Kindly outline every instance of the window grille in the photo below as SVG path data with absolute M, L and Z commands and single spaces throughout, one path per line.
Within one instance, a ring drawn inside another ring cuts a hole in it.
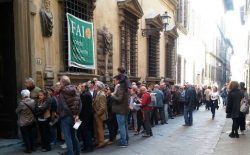
M 92 0 L 64 0 L 63 3 L 64 14 L 63 17 L 64 18 L 63 23 L 63 47 L 64 55 L 65 71 L 75 72 L 79 72 L 92 73 L 92 71 L 90 70 L 85 69 L 81 69 L 74 67 L 69 67 L 68 64 L 68 30 L 66 13 L 69 13 L 77 17 L 86 21 L 92 21 L 93 17 L 93 4 Z
M 173 73 L 173 67 L 175 66 L 173 66 L 175 54 L 174 56 L 174 38 L 169 36 L 168 35 L 169 40 L 167 44 L 166 45 L 167 47 L 165 48 L 166 52 L 166 53 L 165 57 L 166 55 L 165 61 L 166 59 L 166 68 L 165 66 L 166 72 L 166 77 L 169 78 L 173 78 L 172 73 L 173 75 L 172 71 Z
M 120 28 L 121 34 L 121 48 L 120 52 L 121 56 L 121 65 L 124 66 L 129 76 L 137 76 L 137 72 L 138 45 L 138 39 L 137 34 L 138 26 L 137 17 L 129 12 L 128 11 L 124 11 L 124 17 L 125 19 L 121 26 L 121 30 Z
M 156 34 L 149 35 L 148 40 L 148 76 L 151 77 L 159 77 L 159 44 L 160 34 L 157 30 L 157 32 L 154 33 Z

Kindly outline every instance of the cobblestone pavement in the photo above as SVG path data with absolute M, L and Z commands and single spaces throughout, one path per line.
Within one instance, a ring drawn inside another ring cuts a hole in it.
M 194 124 L 190 127 L 186 127 L 182 126 L 184 121 L 182 116 L 177 117 L 174 119 L 169 120 L 169 124 L 163 125 L 159 125 L 153 128 L 153 132 L 154 136 L 149 138 L 144 138 L 140 135 L 134 136 L 133 133 L 130 133 L 130 137 L 129 146 L 126 148 L 120 148 L 114 144 L 101 149 L 96 149 L 93 153 L 89 153 L 89 155 L 152 155 L 210 155 L 214 154 L 219 155 L 224 154 L 223 149 L 222 150 L 224 140 L 220 140 L 221 133 L 225 136 L 226 140 L 233 140 L 227 138 L 226 133 L 221 132 L 225 130 L 224 126 L 226 121 L 224 108 L 220 108 L 216 113 L 216 116 L 214 120 L 211 119 L 211 111 L 206 111 L 204 107 L 201 107 L 199 111 L 194 111 Z M 3 149 L 0 149 L 0 155 L 15 155 L 22 154 L 21 152 L 23 148 L 19 145 Z M 53 151 L 44 153 L 39 150 L 32 154 L 39 155 L 55 155 L 59 153 L 64 151 L 57 147 L 53 149 Z M 222 146 L 220 143 L 218 145 L 218 149 L 216 149 L 217 143 L 222 142 Z

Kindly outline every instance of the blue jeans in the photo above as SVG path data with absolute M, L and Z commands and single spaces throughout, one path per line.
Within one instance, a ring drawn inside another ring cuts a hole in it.
M 193 111 L 192 107 L 186 106 L 184 106 L 184 116 L 185 124 L 191 126 L 193 124 L 193 120 L 192 111 Z
M 74 120 L 72 116 L 67 116 L 62 119 L 61 120 L 61 128 L 64 135 L 64 137 L 67 147 L 67 155 L 80 155 L 80 146 L 77 136 L 76 131 L 73 127 L 74 123 Z
M 120 144 L 123 145 L 128 145 L 128 139 L 129 141 L 128 132 L 127 117 L 128 116 L 124 115 L 116 114 L 116 117 L 117 121 L 120 134 Z

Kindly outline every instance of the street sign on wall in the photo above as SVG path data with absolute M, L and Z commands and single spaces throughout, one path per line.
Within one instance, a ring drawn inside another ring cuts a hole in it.
M 68 13 L 67 13 L 68 35 L 68 65 L 71 67 L 75 67 L 85 69 L 95 69 L 95 65 L 94 46 L 93 27 L 93 23 L 88 22 L 74 16 Z

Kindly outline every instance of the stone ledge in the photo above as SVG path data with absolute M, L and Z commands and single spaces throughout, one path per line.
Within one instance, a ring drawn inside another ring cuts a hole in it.
M 60 77 L 64 75 L 68 76 L 73 84 L 76 84 L 88 81 L 88 80 L 92 80 L 94 78 L 98 78 L 101 76 L 94 74 L 83 73 L 75 72 L 59 72 L 58 75 L 58 79 L 60 79 Z

